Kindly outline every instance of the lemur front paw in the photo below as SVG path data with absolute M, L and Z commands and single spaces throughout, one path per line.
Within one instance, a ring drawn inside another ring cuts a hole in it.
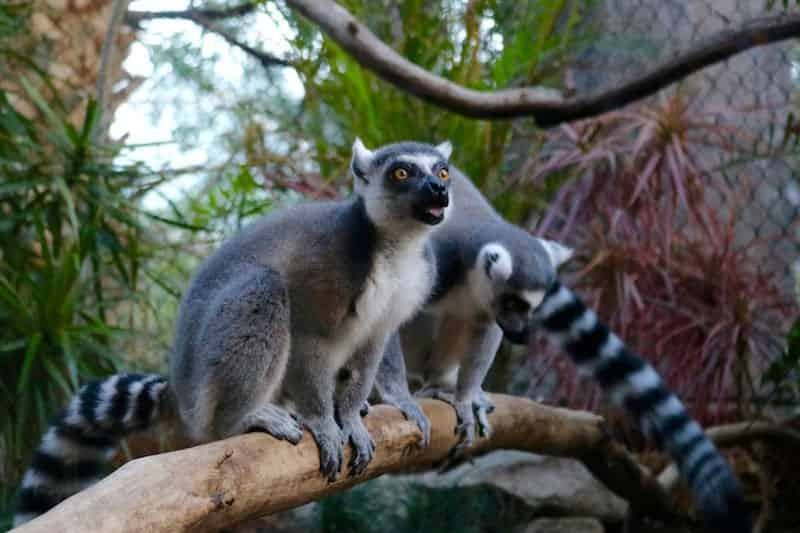
M 342 429 L 345 439 L 349 439 L 352 446 L 352 452 L 349 464 L 349 476 L 353 477 L 359 475 L 364 471 L 371 461 L 373 457 L 375 449 L 375 445 L 369 433 L 360 416 L 351 416 L 342 420 Z
M 474 403 L 467 401 L 462 402 L 455 402 L 453 406 L 456 412 L 457 418 L 457 424 L 454 431 L 458 437 L 458 441 L 453 450 L 451 450 L 451 455 L 459 455 L 473 444 L 475 440 L 476 426 L 475 416 L 473 411 Z
M 295 445 L 299 443 L 303 435 L 303 429 L 299 422 L 287 411 L 273 404 L 267 404 L 248 415 L 244 422 L 246 431 L 263 431 L 278 439 L 285 440 Z
M 431 431 L 430 421 L 420 408 L 416 402 L 412 400 L 398 402 L 395 406 L 402 412 L 406 419 L 416 424 L 422 433 L 422 440 L 420 444 L 422 448 L 426 448 L 430 445 Z
M 371 411 L 372 407 L 371 403 L 367 400 L 365 400 L 360 410 L 360 416 L 364 417 L 368 415 Z
M 319 448 L 320 467 L 320 471 L 330 483 L 335 481 L 341 468 L 343 460 L 343 445 L 346 440 L 346 437 L 333 418 L 320 418 L 322 419 L 306 420 L 303 422 L 314 438 Z
M 486 393 L 482 389 L 477 397 L 473 402 L 473 407 L 477 421 L 478 430 L 481 437 L 487 437 L 491 435 L 491 426 L 488 420 L 488 414 L 492 413 L 495 409 L 495 406 Z
M 483 389 L 470 400 L 460 402 L 455 400 L 454 392 L 444 387 L 433 385 L 427 385 L 417 392 L 417 396 L 435 398 L 450 404 L 454 407 L 458 420 L 455 432 L 459 437 L 459 441 L 451 452 L 451 455 L 459 454 L 474 443 L 476 431 L 480 437 L 488 437 L 491 433 L 491 426 L 488 420 L 488 414 L 494 411 L 495 407 Z

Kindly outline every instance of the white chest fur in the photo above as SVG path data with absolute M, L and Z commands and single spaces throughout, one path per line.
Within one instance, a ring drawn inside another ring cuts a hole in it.
M 355 313 L 345 321 L 335 346 L 331 347 L 336 359 L 337 367 L 343 365 L 355 351 L 372 342 L 377 342 L 390 334 L 411 318 L 421 307 L 429 295 L 434 280 L 431 266 L 427 262 L 423 255 L 424 240 L 410 244 L 402 249 L 377 256 L 362 291 L 355 304 Z

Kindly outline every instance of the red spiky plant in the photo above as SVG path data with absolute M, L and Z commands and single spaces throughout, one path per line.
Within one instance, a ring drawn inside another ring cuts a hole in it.
M 781 287 L 783 273 L 763 267 L 761 256 L 770 237 L 742 243 L 737 228 L 737 217 L 747 192 L 747 175 L 738 175 L 735 189 L 719 176 L 707 171 L 709 154 L 730 154 L 751 143 L 745 133 L 714 123 L 713 117 L 691 110 L 680 96 L 674 95 L 654 104 L 605 115 L 599 119 L 560 129 L 534 179 L 542 179 L 559 172 L 573 173 L 575 177 L 560 189 L 541 221 L 537 233 L 566 242 L 576 249 L 575 271 L 566 276 L 569 282 L 623 339 L 654 365 L 698 417 L 706 421 L 750 415 L 760 373 L 779 351 L 795 307 L 791 291 Z M 595 388 L 587 387 L 557 348 L 537 345 L 531 356 L 546 362 L 539 377 L 555 374 L 560 385 L 554 399 L 579 407 L 595 407 L 600 396 Z

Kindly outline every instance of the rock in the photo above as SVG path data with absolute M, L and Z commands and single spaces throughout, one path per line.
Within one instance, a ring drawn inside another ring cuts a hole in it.
M 238 525 L 228 530 L 232 533 L 305 533 L 318 530 L 316 526 L 315 507 L 317 503 L 310 503 L 296 508 L 271 515 L 254 519 Z
M 520 532 L 522 533 L 604 533 L 604 529 L 602 523 L 596 519 L 592 518 L 571 517 L 567 518 L 545 518 L 537 519 Z
M 418 477 L 417 481 L 433 488 L 450 486 L 465 487 L 486 484 L 501 490 L 520 499 L 537 515 L 548 515 L 594 517 L 604 522 L 622 522 L 627 512 L 627 502 L 617 496 L 596 480 L 580 462 L 571 459 L 552 457 L 514 451 L 498 451 L 476 459 L 471 463 L 464 464 L 445 474 L 428 473 Z

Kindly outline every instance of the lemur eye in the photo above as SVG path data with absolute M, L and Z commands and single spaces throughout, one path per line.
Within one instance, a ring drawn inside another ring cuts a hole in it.
M 406 169 L 402 168 L 398 168 L 393 171 L 393 175 L 394 179 L 401 181 L 407 179 L 408 177 L 408 172 Z
M 441 168 L 438 173 L 439 178 L 443 180 L 445 180 L 449 179 L 449 172 L 447 168 Z

